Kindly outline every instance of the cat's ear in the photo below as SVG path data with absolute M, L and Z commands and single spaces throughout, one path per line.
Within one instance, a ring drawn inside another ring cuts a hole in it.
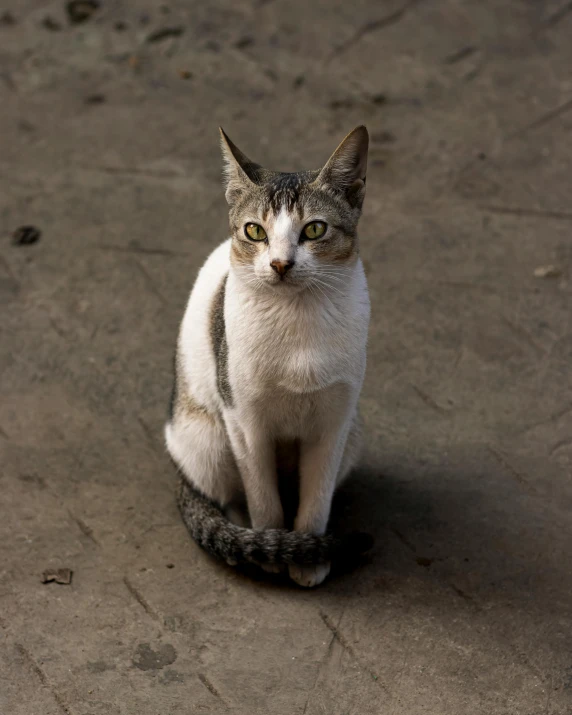
M 229 204 L 233 203 L 239 193 L 252 188 L 257 170 L 261 167 L 254 163 L 239 150 L 229 138 L 221 127 L 219 127 L 221 148 L 224 164 L 223 168 L 226 194 L 226 198 Z
M 369 137 L 366 127 L 362 125 L 352 130 L 343 140 L 320 172 L 316 180 L 316 184 L 329 186 L 335 190 L 343 192 L 351 205 L 361 208 L 365 194 Z

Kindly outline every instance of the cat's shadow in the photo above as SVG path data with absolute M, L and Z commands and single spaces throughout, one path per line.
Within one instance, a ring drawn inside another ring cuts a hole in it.
M 381 582 L 393 580 L 397 583 L 406 583 L 411 573 L 434 580 L 467 600 L 496 598 L 497 588 L 516 604 L 523 598 L 543 598 L 538 570 L 542 567 L 545 576 L 547 566 L 527 556 L 537 550 L 533 532 L 525 544 L 521 538 L 519 525 L 530 523 L 535 506 L 503 491 L 504 487 L 490 489 L 480 481 L 481 475 L 463 469 L 460 475 L 436 468 L 426 478 L 417 474 L 415 466 L 398 468 L 397 474 L 368 467 L 358 469 L 336 492 L 329 526 L 335 534 L 345 534 L 357 531 L 369 533 L 374 537 L 374 548 L 369 552 L 343 563 L 335 563 L 324 587 L 345 592 L 357 575 L 365 590 L 378 589 Z M 284 588 L 299 588 L 284 575 L 269 575 L 256 568 L 241 569 L 249 578 Z M 291 525 L 297 506 L 297 492 L 291 487 L 295 483 L 291 474 L 282 485 L 283 503 Z M 464 583 L 473 581 L 477 584 L 475 594 L 463 593 Z M 504 511 L 499 509 L 499 503 L 504 502 Z M 558 580 L 562 574 L 553 574 Z M 482 485 L 477 489 L 470 485 Z M 357 573 L 348 578 L 350 572 Z

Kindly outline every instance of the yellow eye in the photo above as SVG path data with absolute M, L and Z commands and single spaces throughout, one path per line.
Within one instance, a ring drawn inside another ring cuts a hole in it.
M 256 241 L 261 241 L 266 239 L 267 235 L 264 229 L 260 225 L 253 223 L 246 224 L 244 229 L 246 234 L 249 239 Z
M 326 231 L 327 225 L 323 222 L 319 221 L 315 221 L 310 223 L 306 225 L 303 231 L 304 237 L 308 239 L 315 239 L 323 236 Z

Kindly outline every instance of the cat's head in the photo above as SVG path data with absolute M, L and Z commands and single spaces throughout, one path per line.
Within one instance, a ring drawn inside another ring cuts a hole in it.
M 221 128 L 221 144 L 225 166 L 226 196 L 229 206 L 230 230 L 232 239 L 231 262 L 236 273 L 255 288 L 269 286 L 281 290 L 291 290 L 322 282 L 334 285 L 346 268 L 353 265 L 358 258 L 357 227 L 365 194 L 368 142 L 368 131 L 360 125 L 347 135 L 321 170 L 286 173 L 267 170 L 249 160 L 230 140 Z

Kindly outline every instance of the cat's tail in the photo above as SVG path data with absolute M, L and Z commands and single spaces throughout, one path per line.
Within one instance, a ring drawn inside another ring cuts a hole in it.
M 342 538 L 336 538 L 329 534 L 321 536 L 282 529 L 257 530 L 240 527 L 228 521 L 219 506 L 195 489 L 185 478 L 181 477 L 177 495 L 177 502 L 183 519 L 191 535 L 198 545 L 210 554 L 224 560 L 231 565 L 253 563 L 258 565 L 281 564 L 314 565 L 340 559 L 347 559 L 369 550 L 374 542 L 369 534 L 355 533 Z

